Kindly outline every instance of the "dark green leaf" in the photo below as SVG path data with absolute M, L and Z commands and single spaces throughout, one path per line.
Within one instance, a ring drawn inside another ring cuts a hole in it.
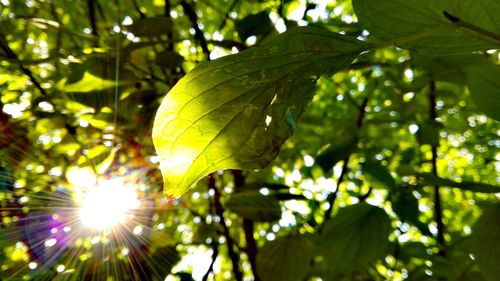
M 493 281 L 500 280 L 500 242 L 500 204 L 496 203 L 486 208 L 481 216 L 473 227 L 471 236 L 469 241 L 467 242 L 470 249 L 474 255 L 482 273 L 488 280 Z
M 155 37 L 159 36 L 164 35 L 172 31 L 173 22 L 170 18 L 163 16 L 157 16 L 149 18 L 144 18 L 136 19 L 131 25 L 126 28 L 136 36 L 141 37 Z
M 274 26 L 269 17 L 269 13 L 264 11 L 259 13 L 249 15 L 242 19 L 235 22 L 235 28 L 241 40 L 245 41 L 249 37 L 253 35 L 257 36 L 261 36 L 266 35 L 270 33 L 274 30 Z
M 260 249 L 257 255 L 257 273 L 261 280 L 266 281 L 273 281 L 277 280 L 284 281 L 299 281 L 304 280 L 304 278 L 311 268 L 310 266 L 312 258 L 314 257 L 315 244 L 310 236 L 303 235 L 299 236 L 288 236 L 279 238 L 274 241 L 268 243 Z
M 199 224 L 198 224 L 192 238 L 193 243 L 207 243 L 208 238 L 209 239 L 213 241 L 217 235 L 217 229 L 215 225 L 213 224 L 208 224 L 203 222 Z
M 436 122 L 432 121 L 428 121 L 421 124 L 420 123 L 419 129 L 417 132 L 417 137 L 418 141 L 422 144 L 426 144 L 437 147 L 439 144 L 439 124 Z
M 388 236 L 391 231 L 391 223 L 389 218 L 384 210 L 366 203 L 361 203 L 340 209 L 337 215 L 327 222 L 323 233 L 321 239 L 320 249 L 325 258 L 325 265 L 329 274 L 337 274 L 343 272 L 351 272 L 365 267 L 379 258 L 383 257 L 389 251 Z
M 500 193 L 500 187 L 488 184 L 473 182 L 464 181 L 462 182 L 458 182 L 447 179 L 441 178 L 430 173 L 423 173 L 418 175 L 420 183 L 424 185 L 429 185 L 446 186 L 458 188 L 475 192 L 486 193 Z
M 425 235 L 432 235 L 428 228 L 427 224 L 423 223 L 419 218 L 420 211 L 419 210 L 419 203 L 417 198 L 413 195 L 411 191 L 404 187 L 402 187 L 396 191 L 392 192 L 390 196 L 390 200 L 392 205 L 393 211 L 397 214 L 401 221 L 409 223 L 415 226 Z
M 428 259 L 430 255 L 427 252 L 427 248 L 423 243 L 419 242 L 408 242 L 401 245 L 400 244 L 399 254 L 399 258 L 403 261 L 408 263 L 412 259 L 417 259 L 424 260 Z
M 465 69 L 467 76 L 467 84 L 473 101 L 479 110 L 498 121 L 500 121 L 500 112 L 499 108 L 500 102 L 500 65 L 482 65 L 480 66 L 472 66 Z
M 316 158 L 315 161 L 323 170 L 326 173 L 331 173 L 333 168 L 338 162 L 343 160 L 355 151 L 357 147 L 357 138 L 353 137 L 348 137 L 343 139 L 327 148 L 321 152 L 319 154 Z
M 179 54 L 175 52 L 166 50 L 168 51 L 159 52 L 156 56 L 156 63 L 161 66 L 169 68 L 181 67 L 184 60 L 184 58 Z
M 235 169 L 253 170 L 265 167 L 278 155 L 281 145 L 293 132 L 296 120 L 300 117 L 313 96 L 316 82 L 321 74 L 330 74 L 344 68 L 363 50 L 371 46 L 363 42 L 316 28 L 303 27 L 293 29 L 257 47 L 207 63 L 200 64 L 177 83 L 164 99 L 156 115 L 153 130 L 153 140 L 160 159 L 160 163 L 167 195 L 176 197 L 182 194 L 199 179 L 213 171 L 230 168 Z
M 374 187 L 379 188 L 384 188 L 393 189 L 396 187 L 396 183 L 393 177 L 390 173 L 387 167 L 382 165 L 380 162 L 372 161 L 367 161 L 362 164 L 363 171 L 368 178 L 370 183 L 374 185 Z
M 500 28 L 498 17 L 500 13 L 500 2 L 493 0 L 443 0 L 439 1 L 427 0 L 353 0 L 353 5 L 361 25 L 370 31 L 377 38 L 383 40 L 394 40 L 397 45 L 421 52 L 434 55 L 441 54 L 448 54 L 467 53 L 473 51 L 499 48 L 500 44 L 499 38 Z M 464 22 L 474 26 L 474 28 L 464 27 Z M 451 20 L 453 17 L 459 18 L 459 22 Z
M 180 261 L 180 256 L 177 251 L 175 246 L 168 246 L 156 249 L 150 257 L 148 255 L 147 259 L 148 263 L 151 267 L 152 271 L 154 275 L 160 277 L 159 281 L 160 280 L 164 280 L 170 272 L 176 263 Z
M 0 191 L 3 191 L 7 190 L 12 191 L 14 190 L 13 179 L 12 174 L 8 170 L 1 166 L 0 167 Z
M 261 194 L 257 191 L 246 191 L 243 192 L 232 194 L 226 203 L 226 207 L 230 210 L 245 218 L 256 221 L 273 221 L 281 219 L 281 208 L 279 202 L 275 197 L 269 196 L 265 196 Z

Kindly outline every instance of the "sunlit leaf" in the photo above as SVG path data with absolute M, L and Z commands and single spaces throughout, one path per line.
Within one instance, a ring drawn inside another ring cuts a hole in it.
M 158 153 L 165 186 L 165 194 L 175 197 L 181 195 L 198 179 L 214 171 L 221 169 L 259 169 L 269 164 L 278 154 L 282 143 L 293 133 L 293 126 L 289 119 L 297 120 L 313 96 L 315 85 L 319 75 L 332 73 L 345 67 L 364 49 L 369 48 L 366 43 L 319 29 L 305 27 L 293 29 L 262 45 L 237 54 L 199 65 L 182 79 L 177 84 L 165 97 L 156 115 L 153 131 L 153 139 Z
M 75 83 L 63 85 L 60 89 L 66 92 L 73 92 L 77 93 L 97 91 L 107 89 L 115 86 L 116 85 L 115 81 L 107 80 L 102 79 L 89 73 L 90 72 L 85 72 L 81 80 Z M 92 98 L 88 97 L 90 99 Z

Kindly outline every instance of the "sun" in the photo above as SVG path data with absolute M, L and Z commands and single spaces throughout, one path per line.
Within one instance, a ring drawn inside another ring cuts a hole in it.
M 130 219 L 134 215 L 130 212 L 139 207 L 139 201 L 136 189 L 131 185 L 124 182 L 118 178 L 115 179 L 101 180 L 95 185 L 89 188 L 83 199 L 83 203 L 80 209 L 79 214 L 81 222 L 87 227 L 101 230 L 108 229 L 118 225 Z

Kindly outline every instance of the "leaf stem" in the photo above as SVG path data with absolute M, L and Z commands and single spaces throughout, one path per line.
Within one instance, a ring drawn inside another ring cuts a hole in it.
M 490 39 L 491 39 L 497 43 L 500 43 L 500 35 L 490 31 L 484 29 L 478 26 L 471 23 L 465 21 L 456 16 L 453 15 L 446 11 L 442 12 L 445 17 L 445 18 L 458 27 L 460 27 L 474 32 L 484 36 Z

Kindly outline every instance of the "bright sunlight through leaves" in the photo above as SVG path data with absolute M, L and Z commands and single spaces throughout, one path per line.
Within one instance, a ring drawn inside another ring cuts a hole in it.
M 132 215 L 130 211 L 139 207 L 139 203 L 135 189 L 131 186 L 124 183 L 119 179 L 111 179 L 109 180 L 101 181 L 95 186 L 90 189 L 84 198 L 82 207 L 79 212 L 80 218 L 83 224 L 88 227 L 98 229 L 107 229 L 125 221 Z

